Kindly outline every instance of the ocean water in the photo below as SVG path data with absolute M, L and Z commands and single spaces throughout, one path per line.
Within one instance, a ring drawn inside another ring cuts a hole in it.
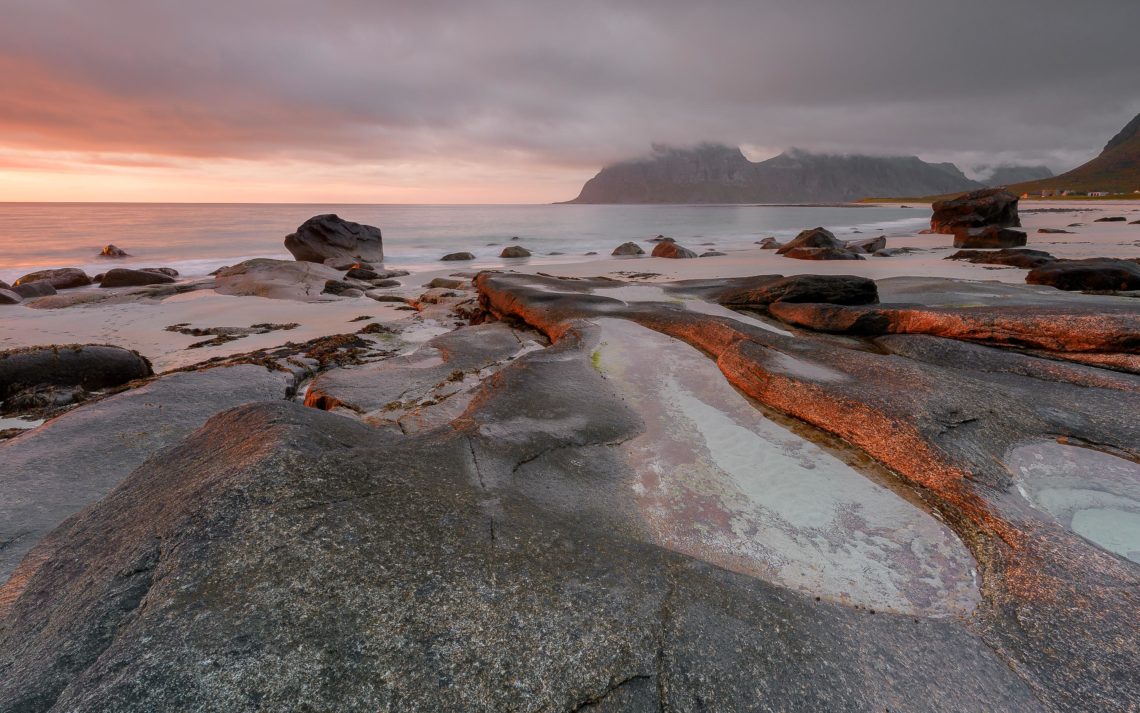
M 448 252 L 469 251 L 478 259 L 463 266 L 482 267 L 502 265 L 497 255 L 506 244 L 520 244 L 535 253 L 530 262 L 549 263 L 580 261 L 587 251 L 607 255 L 623 241 L 644 241 L 663 233 L 694 249 L 743 248 L 766 236 L 788 237 L 807 227 L 824 226 L 847 238 L 855 229 L 867 234 L 912 232 L 928 224 L 929 209 L 875 206 L 849 207 L 739 205 L 729 206 L 685 205 L 397 205 L 0 203 L 0 279 L 9 281 L 32 270 L 51 267 L 81 267 L 93 274 L 114 266 L 170 266 L 189 276 L 209 274 L 215 268 L 253 257 L 292 258 L 282 245 L 284 237 L 312 215 L 334 212 L 344 218 L 382 228 L 387 265 L 416 271 L 438 266 L 438 259 Z M 102 246 L 112 243 L 133 255 L 128 260 L 109 260 L 96 257 Z

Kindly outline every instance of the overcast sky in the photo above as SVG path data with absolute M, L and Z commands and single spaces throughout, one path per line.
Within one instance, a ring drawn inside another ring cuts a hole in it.
M 537 202 L 570 199 L 604 162 L 646 153 L 652 141 L 681 146 L 710 140 L 744 146 L 750 158 L 764 158 L 792 146 L 821 151 L 918 155 L 927 160 L 952 160 L 967 172 L 984 163 L 1044 163 L 1059 172 L 1091 158 L 1140 108 L 1140 0 L 947 0 L 557 1 L 179 0 L 0 0 L 0 200 L 231 200 L 367 202 Z

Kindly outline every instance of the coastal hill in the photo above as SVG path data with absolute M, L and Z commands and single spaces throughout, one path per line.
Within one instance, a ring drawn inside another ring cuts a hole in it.
M 1140 115 L 1136 115 L 1124 128 L 1108 141 L 1101 153 L 1094 159 L 1072 170 L 1053 178 L 1014 184 L 1008 187 L 1018 193 L 1037 193 L 1044 189 L 1069 190 L 1080 192 L 1105 191 L 1112 193 L 1131 193 L 1140 189 Z
M 716 144 L 705 144 L 683 149 L 654 145 L 650 157 L 620 162 L 606 167 L 584 185 L 578 197 L 568 203 L 601 204 L 685 203 L 760 203 L 850 201 L 873 195 L 919 195 L 949 193 L 979 188 L 983 185 L 968 178 L 952 163 L 928 163 L 915 156 L 884 157 L 818 154 L 792 149 L 764 161 L 752 162 L 737 148 Z

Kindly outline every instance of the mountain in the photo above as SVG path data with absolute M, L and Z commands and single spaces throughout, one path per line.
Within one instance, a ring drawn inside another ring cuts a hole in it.
M 883 157 L 816 154 L 794 148 L 762 162 L 751 162 L 736 148 L 715 144 L 704 144 L 691 148 L 681 149 L 655 145 L 650 157 L 608 165 L 585 184 L 578 197 L 568 203 L 764 203 L 850 201 L 873 195 L 921 195 L 971 190 L 983 185 L 968 178 L 951 163 L 932 164 L 915 157 Z
M 1140 115 L 1136 115 L 1121 131 L 1108 141 L 1101 153 L 1094 159 L 1072 170 L 1053 178 L 1019 183 L 1009 186 L 1016 193 L 1039 192 L 1043 189 L 1070 190 L 1081 192 L 1096 191 L 1106 191 L 1114 193 L 1131 193 L 1140 189 Z
M 1006 186 L 1011 184 L 1050 178 L 1054 176 L 1053 172 L 1045 165 L 999 165 L 992 168 L 978 180 L 989 186 Z

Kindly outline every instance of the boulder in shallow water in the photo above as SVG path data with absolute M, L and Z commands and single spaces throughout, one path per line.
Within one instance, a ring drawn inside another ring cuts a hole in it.
M 1127 221 L 1127 218 L 1122 216 L 1110 216 L 1096 219 L 1094 222 L 1123 222 Z
M 500 255 L 501 258 L 523 258 L 531 256 L 531 252 L 525 248 L 518 246 L 509 246 L 504 248 Z
M 845 243 L 836 238 L 834 234 L 822 227 L 818 227 L 802 231 L 792 240 L 777 249 L 777 254 L 785 254 L 792 250 L 799 248 L 822 248 L 845 249 Z
M 18 304 L 24 300 L 18 293 L 6 288 L 0 287 L 0 305 L 5 305 Z
M 179 273 L 176 269 L 168 267 L 148 267 L 139 269 L 145 272 L 151 272 L 164 275 L 171 277 L 178 277 Z
M 634 242 L 630 241 L 622 244 L 616 247 L 611 254 L 615 256 L 625 256 L 644 255 L 646 251 Z
M 657 257 L 675 259 L 681 259 L 696 258 L 698 254 L 693 251 L 680 245 L 674 241 L 670 239 L 658 243 L 654 248 L 651 254 L 653 257 Z
M 1058 228 L 1039 228 L 1036 233 L 1043 234 L 1072 234 L 1072 231 L 1067 230 Z
M 957 248 L 992 249 L 1020 247 L 1026 245 L 1027 237 L 1025 232 L 995 225 L 976 228 L 960 228 L 954 231 L 953 246 Z
M 14 285 L 11 289 L 25 299 L 29 299 L 38 297 L 49 296 L 57 294 L 57 289 L 45 280 L 43 281 L 37 281 Z
M 475 256 L 469 252 L 455 252 L 443 256 L 440 260 L 443 261 L 467 261 L 474 260 Z
M 780 250 L 784 257 L 805 260 L 864 260 L 863 256 L 857 253 L 842 248 L 822 247 L 797 247 L 786 251 Z
M 284 245 L 298 261 L 324 263 L 330 259 L 355 261 L 382 262 L 384 258 L 381 232 L 379 228 L 344 220 L 334 214 L 325 214 L 312 217 L 285 238 Z
M 46 282 L 58 290 L 80 287 L 90 285 L 92 281 L 83 270 L 76 268 L 62 268 L 37 271 L 23 276 L 16 280 L 15 286 L 35 282 Z
M 990 226 L 1005 227 L 1021 227 L 1017 210 L 1018 204 L 1018 197 L 1002 188 L 990 188 L 971 192 L 949 200 L 935 202 L 932 207 L 931 230 L 936 233 L 955 234 L 958 229 Z
M 774 237 L 769 236 L 758 242 L 761 249 L 775 249 L 777 250 L 783 247 L 783 244 L 781 243 Z
M 1100 290 L 1119 291 L 1140 290 L 1140 263 L 1130 260 L 1103 258 L 1093 258 L 1080 260 L 1057 260 L 1033 269 L 1026 275 L 1026 282 L 1030 284 L 1048 285 L 1063 290 Z
M 123 258 L 131 256 L 125 251 L 112 244 L 109 244 L 101 250 L 99 257 L 112 258 Z
M 175 282 L 174 278 L 166 274 L 152 270 L 148 270 L 121 268 L 117 268 L 107 271 L 99 286 L 105 288 L 130 287 L 160 284 L 167 284 Z

